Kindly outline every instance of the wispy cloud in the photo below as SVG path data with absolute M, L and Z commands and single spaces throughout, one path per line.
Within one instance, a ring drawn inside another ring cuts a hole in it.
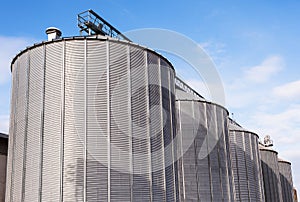
M 5 83 L 9 81 L 10 75 L 10 63 L 12 59 L 19 51 L 23 49 L 30 44 L 32 44 L 34 40 L 26 38 L 14 37 L 0 36 L 0 42 L 1 46 L 0 51 L 0 85 Z
M 300 80 L 296 81 L 295 81 L 284 84 L 280 86 L 275 87 L 273 90 L 273 94 L 278 98 L 289 99 L 293 99 L 300 98 Z
M 268 102 L 271 95 L 272 87 L 272 81 L 279 72 L 285 68 L 284 59 L 280 56 L 268 56 L 260 63 L 251 67 L 244 69 L 239 73 L 236 73 L 241 76 L 237 76 L 229 82 L 226 83 L 225 86 L 226 95 L 229 107 L 236 108 L 241 108 L 248 107 L 251 105 L 258 105 L 258 103 L 263 103 Z M 269 85 L 261 85 L 266 83 Z
M 268 81 L 274 75 L 281 71 L 284 67 L 284 62 L 281 56 L 272 56 L 267 58 L 260 64 L 250 68 L 245 71 L 245 79 L 257 83 L 263 83 Z
M 273 136 L 279 144 L 289 144 L 294 143 L 298 141 L 300 136 L 300 116 L 299 118 L 300 110 L 300 105 L 295 104 L 288 107 L 288 108 L 284 109 L 277 113 L 271 112 L 264 112 L 260 111 L 253 113 L 252 117 L 250 117 L 252 124 L 251 124 L 257 131 L 263 135 L 267 134 Z
M 212 40 L 211 40 L 197 44 L 213 59 L 214 63 L 219 64 L 223 63 L 224 62 L 225 54 L 227 50 L 226 49 L 227 47 L 225 43 Z

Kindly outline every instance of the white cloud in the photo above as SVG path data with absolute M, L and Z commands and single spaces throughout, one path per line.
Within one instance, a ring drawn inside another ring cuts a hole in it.
M 271 56 L 266 58 L 259 64 L 255 66 L 245 69 L 241 72 L 236 72 L 237 75 L 233 76 L 231 82 L 227 82 L 225 86 L 226 95 L 229 107 L 237 109 L 237 108 L 241 109 L 246 107 L 253 106 L 263 105 L 264 103 L 268 105 L 275 100 L 271 100 L 272 92 L 272 78 L 282 70 L 284 66 L 283 58 L 279 56 Z M 263 83 L 268 85 L 260 85 Z
M 218 64 L 221 64 L 224 62 L 226 50 L 226 44 L 221 42 L 210 40 L 211 41 L 202 42 L 204 43 L 199 43 L 198 46 L 204 50 L 209 56 L 211 59 L 212 57 L 213 62 L 218 65 L 218 67 L 219 69 L 221 65 Z
M 271 135 L 278 143 L 278 145 L 285 144 L 289 144 L 298 142 L 300 135 L 300 105 L 293 105 L 281 112 L 277 113 L 258 112 L 254 113 L 251 118 L 252 126 L 256 128 L 256 129 L 262 136 L 267 135 Z
M 0 42 L 1 46 L 0 51 L 0 85 L 9 81 L 10 76 L 10 64 L 13 58 L 19 51 L 24 49 L 27 46 L 33 43 L 34 40 L 32 39 L 23 38 L 19 37 L 12 37 L 0 36 Z
M 9 126 L 9 115 L 0 115 L 0 133 L 4 133 L 8 134 Z
M 258 97 L 258 92 L 252 91 L 232 91 L 227 89 L 226 92 L 226 99 L 228 107 L 237 109 L 238 108 L 242 108 L 246 107 L 250 105 L 256 101 L 252 98 Z
M 289 99 L 300 98 L 300 80 L 296 81 L 295 81 L 278 86 L 273 89 L 273 93 L 276 97 L 285 99 Z
M 245 79 L 257 83 L 262 83 L 266 82 L 273 76 L 282 70 L 284 66 L 284 62 L 282 58 L 279 56 L 273 56 L 266 58 L 262 63 L 256 66 L 250 68 L 245 71 Z

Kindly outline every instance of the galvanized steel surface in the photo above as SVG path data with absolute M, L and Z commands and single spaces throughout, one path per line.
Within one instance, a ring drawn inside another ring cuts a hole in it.
M 278 162 L 279 166 L 280 177 L 282 193 L 282 197 L 284 202 L 293 202 L 294 200 L 293 194 L 294 196 L 293 188 L 292 171 L 291 167 L 291 163 L 283 160 L 279 160 Z
M 258 137 L 257 135 L 242 128 L 232 123 L 231 123 L 229 127 L 230 131 L 230 141 L 231 163 L 233 172 L 235 191 L 235 201 L 264 201 L 264 195 L 261 163 L 259 151 L 258 146 Z
M 264 186 L 265 200 L 267 202 L 284 202 L 282 198 L 280 177 L 277 152 L 269 148 L 259 145 L 261 147 L 259 147 L 261 158 L 262 170 Z
M 179 160 L 179 171 L 180 193 L 181 201 L 203 201 L 207 202 L 212 201 L 234 201 L 233 195 L 232 176 L 230 161 L 227 121 L 228 112 L 223 108 L 209 102 L 197 100 L 186 100 L 182 97 L 177 99 L 178 119 L 178 135 L 181 136 L 178 146 L 179 155 L 182 156 Z
M 6 197 L 6 201 L 167 201 L 177 201 L 179 196 L 176 156 L 176 149 L 173 145 L 173 139 L 176 135 L 174 70 L 170 63 L 154 52 L 130 43 L 110 39 L 106 37 L 100 38 L 79 37 L 79 38 L 62 39 L 37 45 L 25 50 L 16 57 L 12 64 L 12 111 L 10 123 L 10 148 L 8 158 L 8 178 Z

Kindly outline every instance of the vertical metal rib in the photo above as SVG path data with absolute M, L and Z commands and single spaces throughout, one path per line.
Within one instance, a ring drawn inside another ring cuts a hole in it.
M 25 193 L 24 194 L 25 189 L 25 185 L 26 169 L 26 157 L 27 143 L 27 139 L 28 121 L 28 114 L 29 98 L 29 94 L 30 76 L 29 78 L 30 72 L 30 55 L 31 51 L 29 50 L 27 54 L 27 65 L 26 76 L 27 80 L 26 85 L 26 90 L 25 95 L 26 99 L 25 104 L 26 102 L 25 113 L 25 122 L 24 139 L 23 156 L 23 171 L 21 191 L 21 201 L 24 201 L 24 197 Z
M 110 187 L 111 181 L 110 183 L 111 178 L 110 175 L 111 171 L 110 158 L 111 153 L 110 150 L 110 117 L 111 119 L 110 112 L 110 74 L 109 70 L 110 70 L 109 49 L 109 42 L 107 39 L 106 43 L 107 63 L 107 99 L 107 116 L 108 114 L 107 121 L 107 148 L 108 166 L 108 202 L 110 202 L 111 195 L 110 192 Z
M 213 201 L 213 197 L 212 186 L 213 188 L 212 181 L 212 174 L 211 169 L 210 154 L 208 153 L 209 149 L 209 141 L 208 137 L 209 135 L 208 133 L 206 138 L 205 137 L 207 147 L 206 150 L 207 154 L 209 173 L 208 171 L 210 182 L 210 191 L 211 201 Z M 207 114 L 208 113 L 207 110 L 207 105 L 205 102 L 204 107 L 204 109 L 205 113 L 204 113 L 206 117 L 205 120 L 206 120 L 205 125 L 206 123 L 205 127 L 208 129 L 208 121 L 209 121 L 207 117 L 208 117 Z M 208 130 L 206 131 L 208 132 Z
M 127 73 L 128 79 L 127 83 L 128 87 L 128 93 L 129 97 L 128 101 L 129 115 L 129 137 L 129 166 L 130 184 L 130 196 L 131 202 L 133 199 L 133 174 L 134 176 L 133 167 L 133 152 L 132 143 L 133 139 L 132 128 L 133 127 L 132 122 L 132 116 L 131 97 L 131 82 L 130 63 L 130 48 L 127 44 L 126 51 L 127 67 Z
M 146 72 L 145 70 L 146 88 L 146 97 L 147 103 L 146 101 L 147 117 L 147 123 L 148 123 L 146 127 L 147 127 L 147 137 L 149 141 L 148 142 L 148 146 L 149 146 L 148 151 L 149 157 L 148 155 L 149 161 L 149 172 L 150 190 L 150 200 L 151 202 L 153 201 L 153 197 L 152 180 L 152 166 L 151 149 L 151 142 L 150 125 L 150 117 L 149 96 L 149 85 L 148 71 L 149 67 L 148 62 L 147 51 L 144 51 L 145 64 Z
M 41 117 L 40 134 L 41 138 L 40 139 L 40 160 L 40 177 L 39 184 L 39 202 L 42 202 L 42 178 L 43 172 L 42 174 L 43 156 L 43 151 L 44 127 L 44 117 L 45 99 L 45 76 L 46 58 L 46 46 L 44 43 L 43 48 L 43 72 L 42 89 L 42 102 Z
M 15 161 L 15 157 L 16 133 L 17 124 L 16 119 L 17 121 L 16 113 L 17 113 L 15 109 L 14 112 L 14 129 L 13 134 L 9 134 L 13 136 L 13 146 L 11 150 L 12 151 L 11 158 L 11 165 L 12 163 L 11 172 L 11 179 L 10 194 L 10 198 L 9 198 L 11 202 L 13 201 L 13 197 L 14 177 L 14 173 Z M 15 103 L 15 106 L 13 106 L 16 110 L 17 102 L 18 89 L 19 81 L 19 62 L 18 60 L 16 65 L 17 67 L 18 68 L 14 67 L 15 74 L 14 75 L 16 79 L 15 86 L 16 86 L 15 91 L 15 95 L 14 99 Z
M 83 201 L 86 202 L 86 187 L 87 179 L 86 175 L 87 165 L 87 39 L 85 39 L 84 42 L 84 160 L 83 158 L 84 164 L 84 172 L 83 195 Z
M 180 146 L 179 144 L 180 150 L 180 154 L 178 154 L 182 157 L 180 158 L 183 158 L 182 145 L 183 138 L 182 123 L 181 112 L 180 114 L 181 110 L 181 103 L 182 102 L 178 101 L 178 108 L 177 108 L 179 112 L 179 116 L 178 119 L 180 120 L 179 123 L 180 139 Z M 184 166 L 182 160 L 180 165 L 181 167 L 182 182 L 183 190 L 182 188 L 183 195 L 183 199 L 187 198 L 186 197 L 185 192 L 185 179 L 184 174 L 185 176 L 184 170 Z
M 216 122 L 215 127 L 215 131 L 218 133 L 216 134 L 218 139 L 216 144 L 215 147 L 217 147 L 218 166 L 219 168 L 219 175 L 220 189 L 222 201 L 224 201 L 224 193 L 222 185 L 222 176 L 221 167 L 221 163 L 225 163 L 225 161 L 221 161 L 220 156 L 220 144 L 222 144 L 221 140 L 220 142 L 220 138 L 219 133 L 220 135 L 218 128 L 218 116 L 216 107 L 214 104 L 213 108 L 213 112 L 215 115 L 215 119 L 214 121 Z
M 16 95 L 17 87 L 16 82 L 18 81 L 16 77 L 16 66 L 17 65 L 13 64 L 12 69 L 12 89 L 14 89 L 11 93 L 11 97 L 10 110 L 11 108 L 10 121 L 9 133 L 8 148 L 7 167 L 6 186 L 7 187 L 5 195 L 7 201 L 11 201 L 12 189 L 13 166 L 14 162 L 14 152 L 15 132 L 16 116 L 15 118 L 16 110 Z
M 159 87 L 160 95 L 160 108 L 162 113 L 161 114 L 161 130 L 160 130 L 162 134 L 161 137 L 162 152 L 163 156 L 162 158 L 163 160 L 163 168 L 162 170 L 163 174 L 164 190 L 166 190 L 167 189 L 166 184 L 166 179 L 165 168 L 166 168 L 165 164 L 165 160 L 164 149 L 165 151 L 164 144 L 164 133 L 163 126 L 164 128 L 163 121 L 163 108 L 162 104 L 163 102 L 162 89 L 162 85 L 161 68 L 161 62 L 159 58 L 158 63 L 158 69 L 159 81 L 160 89 Z M 167 199 L 167 195 L 166 191 L 164 191 L 165 199 Z
M 60 174 L 60 201 L 62 202 L 63 200 L 63 178 L 64 172 L 63 174 L 64 164 L 64 118 L 65 100 L 65 43 L 67 42 L 63 41 L 62 54 L 63 55 L 62 60 L 62 73 L 61 78 L 62 76 L 61 83 L 61 93 L 62 97 L 61 100 L 61 131 L 60 150 L 60 156 L 61 160 L 60 165 L 61 163 Z
M 173 116 L 172 114 L 174 113 L 172 107 L 172 92 L 171 87 L 172 89 L 171 78 L 171 72 L 169 68 L 168 70 L 168 81 L 169 103 L 170 122 L 171 144 L 170 142 L 171 146 L 172 153 L 171 151 L 172 157 L 172 164 L 173 180 L 173 189 L 174 201 L 176 201 L 176 188 L 175 171 L 175 167 L 174 169 L 176 159 L 174 159 L 174 144 L 173 127 Z

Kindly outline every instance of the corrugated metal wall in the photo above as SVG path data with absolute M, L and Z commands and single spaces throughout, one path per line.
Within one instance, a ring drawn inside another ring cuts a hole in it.
M 264 195 L 262 173 L 261 175 L 262 170 L 261 165 L 260 156 L 258 148 L 258 136 L 251 132 L 245 130 L 230 123 L 230 149 L 232 162 L 231 162 L 233 173 L 234 178 L 235 194 L 235 201 L 264 201 Z
M 279 173 L 278 159 L 277 152 L 269 148 L 265 148 L 264 146 L 260 145 L 259 144 L 260 149 L 259 147 L 261 157 L 262 171 L 264 187 L 265 199 L 266 202 L 283 202 L 281 190 L 280 174 Z
M 12 111 L 10 127 L 10 149 L 8 159 L 8 169 L 6 201 L 146 201 L 174 201 L 179 200 L 177 166 L 174 159 L 177 153 L 177 147 L 173 146 L 173 139 L 176 135 L 176 126 L 174 84 L 174 69 L 165 59 L 153 52 L 135 45 L 115 40 L 100 39 L 79 37 L 40 44 L 26 50 L 17 56 L 12 65 L 13 88 L 11 101 L 12 105 Z
M 180 191 L 181 201 L 203 201 L 207 202 L 212 201 L 234 201 L 232 185 L 232 174 L 230 162 L 229 145 L 227 121 L 228 112 L 223 108 L 217 105 L 205 101 L 195 100 L 188 100 L 183 97 L 177 98 L 178 120 L 178 133 L 181 137 L 178 144 L 179 148 L 178 150 L 180 157 L 178 162 L 179 166 Z
M 287 192 L 291 183 L 290 169 L 285 166 L 278 167 L 276 152 L 263 148 L 258 152 L 258 137 L 249 131 L 231 130 L 229 147 L 228 112 L 221 106 L 196 98 L 175 96 L 174 70 L 170 63 L 154 52 L 133 44 L 105 38 L 91 38 L 79 37 L 43 43 L 27 49 L 17 56 L 12 65 L 12 84 L 10 130 L 7 177 L 6 201 L 169 201 L 264 201 L 264 192 L 266 201 L 291 201 Z M 232 168 L 234 176 L 233 186 Z M 260 167 L 260 155 L 262 167 Z
M 280 160 L 278 162 L 279 166 L 280 178 L 281 183 L 282 197 L 284 202 L 292 202 L 294 201 L 293 196 L 293 183 L 292 176 L 291 163 L 286 161 Z

